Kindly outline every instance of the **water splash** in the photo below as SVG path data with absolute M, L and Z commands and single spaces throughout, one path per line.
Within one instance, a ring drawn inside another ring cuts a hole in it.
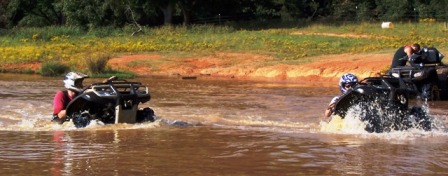
M 386 129 L 380 133 L 387 134 L 400 134 L 396 136 L 410 136 L 402 134 L 409 134 L 412 136 L 416 136 L 416 134 L 439 133 L 445 128 L 443 123 L 433 116 L 431 115 L 429 106 L 426 103 L 418 107 L 413 107 L 408 111 L 405 112 L 397 109 L 383 109 L 378 102 L 371 102 L 366 104 L 360 103 L 349 108 L 344 119 L 337 115 L 333 115 L 330 121 L 320 121 L 320 131 L 326 133 L 355 134 L 368 134 L 375 131 L 371 130 L 372 125 L 377 125 L 380 123 L 382 129 Z M 382 120 L 376 124 L 371 124 L 367 119 L 371 118 L 372 115 L 377 117 Z M 403 117 L 402 121 L 398 122 L 395 120 L 401 116 Z

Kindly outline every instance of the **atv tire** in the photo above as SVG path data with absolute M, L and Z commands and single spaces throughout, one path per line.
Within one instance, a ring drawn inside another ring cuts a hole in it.
M 156 118 L 154 111 L 150 108 L 147 107 L 137 111 L 137 122 L 153 122 L 157 119 Z
M 76 128 L 83 128 L 90 124 L 91 115 L 87 112 L 78 112 L 73 115 L 73 122 Z
M 441 100 L 441 97 L 439 87 L 437 84 L 433 84 L 431 90 L 431 95 L 430 100 L 433 101 Z
M 413 107 L 409 113 L 415 117 L 415 123 L 413 126 L 419 129 L 422 129 L 426 131 L 430 131 L 433 127 L 432 128 L 433 122 L 432 120 L 423 108 L 419 107 Z
M 440 96 L 441 100 L 448 100 L 448 73 L 442 73 L 438 75 L 438 79 L 440 91 Z

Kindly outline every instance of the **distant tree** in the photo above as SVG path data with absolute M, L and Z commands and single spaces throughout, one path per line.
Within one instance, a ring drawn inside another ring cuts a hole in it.
M 434 14 L 434 17 L 440 20 L 441 21 L 445 21 L 445 23 L 448 19 L 448 4 L 447 0 L 431 0 L 431 2 L 429 4 L 431 10 Z
M 373 20 L 375 17 L 374 10 L 373 10 L 376 6 L 374 1 L 368 0 L 334 0 L 332 6 L 334 10 L 333 13 L 333 17 L 336 19 L 351 20 L 362 21 L 366 21 Z
M 0 0 L 0 28 L 4 28 L 6 27 L 8 23 L 7 21 L 6 10 L 7 10 L 6 7 L 8 6 L 9 0 Z
M 242 13 L 249 14 L 253 14 L 253 16 L 259 19 L 266 19 L 271 18 L 280 17 L 280 13 L 279 13 L 282 6 L 281 4 L 278 4 L 272 0 L 243 0 L 237 3 Z
M 333 15 L 334 13 L 334 7 L 333 9 L 334 2 L 330 0 L 304 0 L 304 5 L 303 9 L 305 17 L 310 20 L 321 18 L 325 18 Z
M 163 12 L 164 18 L 164 25 L 172 25 L 173 21 L 174 6 L 175 4 L 173 0 L 166 0 L 168 1 L 163 1 L 158 4 L 158 6 L 161 10 Z
M 191 18 L 192 22 L 219 23 L 220 19 L 227 20 L 236 20 L 236 21 L 245 19 L 247 13 L 243 11 L 247 1 L 251 0 L 194 0 L 196 1 L 192 9 Z
M 183 25 L 185 26 L 190 24 L 191 22 L 191 18 L 194 8 L 194 7 L 197 2 L 196 0 L 179 0 L 178 2 L 182 13 L 183 19 Z
M 34 26 L 59 25 L 63 25 L 65 21 L 64 16 L 62 12 L 61 0 L 41 0 L 37 1 L 21 0 L 10 0 L 7 7 L 7 17 L 12 25 Z
M 333 13 L 333 17 L 337 19 L 354 20 L 356 19 L 352 17 L 354 17 L 356 16 L 357 6 L 358 5 L 356 1 L 354 0 L 346 0 L 339 2 L 335 2 L 333 6 L 334 10 Z
M 400 21 L 408 19 L 412 19 L 415 18 L 416 11 L 414 11 L 415 6 L 413 0 L 375 0 L 377 8 L 376 9 L 379 19 L 385 21 L 393 20 L 394 21 Z
M 64 12 L 66 15 L 68 25 L 82 26 L 87 27 L 112 26 L 118 27 L 122 26 L 128 22 L 127 16 L 126 15 L 127 11 L 131 5 L 128 1 L 122 0 L 91 0 L 87 1 L 71 0 L 64 0 Z
M 357 20 L 362 21 L 369 21 L 376 20 L 377 17 L 374 10 L 376 6 L 374 1 L 368 0 L 360 0 L 356 6 L 356 16 Z
M 435 13 L 430 5 L 430 0 L 417 0 L 415 4 L 415 10 L 418 14 L 420 18 L 433 18 L 435 17 Z

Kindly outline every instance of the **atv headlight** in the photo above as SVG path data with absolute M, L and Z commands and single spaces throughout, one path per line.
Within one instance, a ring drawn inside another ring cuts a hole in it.
M 416 74 L 415 72 L 413 76 L 416 78 L 421 77 L 423 74 L 423 72 L 417 72 Z
M 399 78 L 401 76 L 397 73 L 392 73 L 392 76 L 396 78 Z
M 364 90 L 362 88 L 359 88 L 355 90 L 361 94 L 364 94 Z

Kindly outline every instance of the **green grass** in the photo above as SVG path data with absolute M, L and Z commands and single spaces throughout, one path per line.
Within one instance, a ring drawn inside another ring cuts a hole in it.
M 312 56 L 347 53 L 366 53 L 391 51 L 403 45 L 413 43 L 420 43 L 421 45 L 434 46 L 443 52 L 448 44 L 448 33 L 443 23 L 396 23 L 392 29 L 381 29 L 381 23 L 363 23 L 359 24 L 335 25 L 325 25 L 319 24 L 290 28 L 275 28 L 260 30 L 249 30 L 228 26 L 195 25 L 188 27 L 174 27 L 144 28 L 143 32 L 131 38 L 132 28 L 117 29 L 109 28 L 102 28 L 87 30 L 71 27 L 21 28 L 16 28 L 2 32 L 0 38 L 0 64 L 6 63 L 59 62 L 81 68 L 85 67 L 80 63 L 86 63 L 84 55 L 107 55 L 112 57 L 124 53 L 163 53 L 168 56 L 173 55 L 194 56 L 200 54 L 206 54 L 216 52 L 234 52 L 253 53 L 273 56 L 275 63 L 298 64 L 310 62 Z M 330 34 L 348 35 L 347 37 L 323 35 L 322 34 Z M 354 35 L 364 35 L 368 38 L 350 37 Z M 302 33 L 308 35 L 300 35 L 296 33 Z

